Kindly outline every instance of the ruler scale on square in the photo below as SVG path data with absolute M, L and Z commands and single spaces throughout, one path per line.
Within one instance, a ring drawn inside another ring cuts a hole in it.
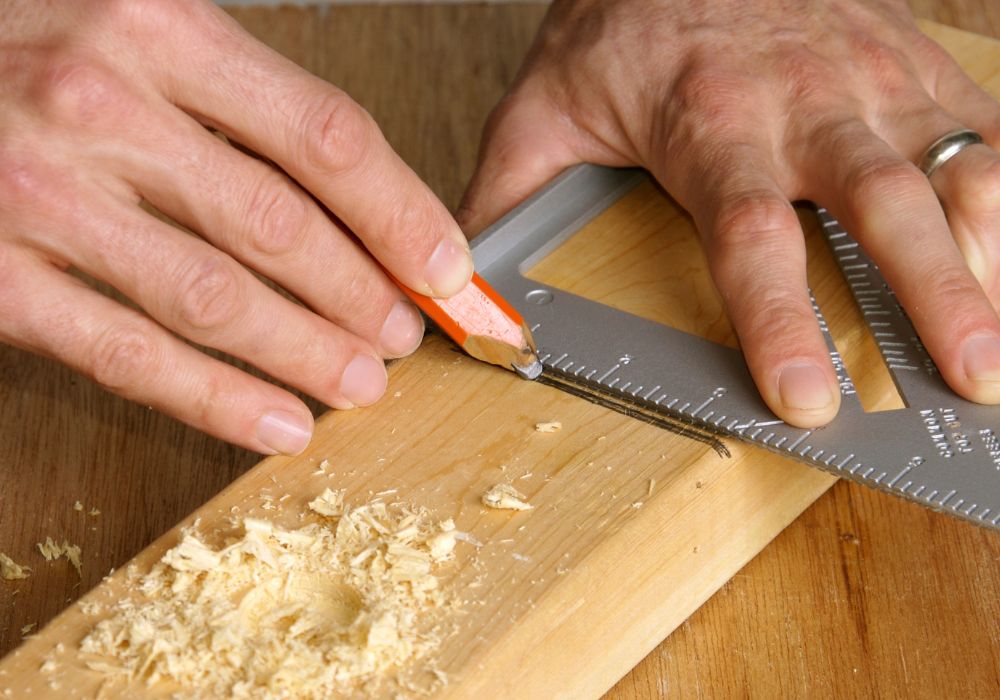
M 817 306 L 813 304 L 840 381 L 842 404 L 837 418 L 827 427 L 810 430 L 789 426 L 775 417 L 760 398 L 739 351 L 525 278 L 524 273 L 584 225 L 647 177 L 642 172 L 584 165 L 569 170 L 477 238 L 472 246 L 478 272 L 502 295 L 520 309 L 535 338 L 546 375 L 629 402 L 641 408 L 758 445 L 835 474 L 1000 531 L 1000 407 L 979 405 L 961 398 L 948 388 L 875 264 L 827 212 L 818 211 L 825 236 L 905 402 L 907 408 L 865 413 Z

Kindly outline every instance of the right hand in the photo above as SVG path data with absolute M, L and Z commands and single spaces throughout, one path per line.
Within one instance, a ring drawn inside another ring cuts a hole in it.
M 943 49 L 919 31 L 904 0 L 753 0 L 555 0 L 514 84 L 487 121 L 478 165 L 458 217 L 471 233 L 493 221 L 566 167 L 583 162 L 645 168 L 692 216 L 703 239 L 707 260 L 757 388 L 773 413 L 790 424 L 811 429 L 833 420 L 841 402 L 838 380 L 809 298 L 803 232 L 790 202 L 805 198 L 827 207 L 877 263 L 947 383 L 965 399 L 1000 405 L 1000 153 L 1000 104 L 972 81 Z M 961 127 L 974 128 L 986 138 L 927 178 L 916 166 L 924 150 L 940 136 Z
M 264 453 L 297 453 L 306 447 L 314 424 L 307 406 L 294 395 L 201 352 L 177 336 L 245 360 L 272 376 L 338 409 L 377 401 L 387 386 L 383 358 L 409 355 L 422 340 L 422 318 L 384 273 L 378 262 L 415 291 L 446 297 L 465 287 L 473 269 L 466 242 L 444 206 L 391 149 L 369 115 L 343 92 L 304 71 L 249 36 L 222 11 L 204 0 L 14 0 L 6 2 L 0 24 L 0 341 L 61 360 L 116 393 L 158 409 L 221 439 Z M 144 314 L 110 300 L 68 273 L 71 267 L 112 285 L 143 309 Z M 161 222 L 138 207 L 143 199 L 201 236 L 192 236 Z M 276 165 L 252 158 L 209 133 L 210 126 Z M 305 303 L 296 305 L 258 280 L 247 267 L 278 284 Z

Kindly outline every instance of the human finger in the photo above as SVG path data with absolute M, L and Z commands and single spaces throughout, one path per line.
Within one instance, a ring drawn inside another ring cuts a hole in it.
M 996 308 L 1000 303 L 1000 154 L 986 146 L 973 146 L 964 150 L 932 173 L 930 180 L 942 204 L 953 236 L 969 267 L 984 289 Z
M 793 425 L 809 428 L 829 423 L 839 410 L 840 396 L 837 379 L 813 309 L 806 276 L 806 257 L 803 236 L 795 211 L 767 165 L 767 156 L 752 146 L 735 144 L 722 149 L 734 155 L 727 165 L 716 164 L 717 172 L 699 188 L 691 188 L 695 198 L 686 203 L 702 233 L 713 279 L 723 299 L 749 369 L 764 401 L 778 417 Z
M 376 263 L 344 229 L 283 173 L 229 146 L 175 108 L 165 103 L 158 106 L 142 105 L 142 130 L 118 136 L 133 146 L 112 166 L 156 207 L 202 235 L 209 242 L 285 288 L 320 315 L 374 345 L 383 357 L 402 357 L 418 347 L 423 335 L 423 318 Z M 155 129 L 161 136 L 153 142 L 142 137 L 146 129 Z
M 265 454 L 297 454 L 307 447 L 313 428 L 313 419 L 307 407 L 290 393 L 211 358 L 184 343 L 141 314 L 119 304 L 59 270 L 34 253 L 8 245 L 0 249 L 0 337 L 4 342 L 59 360 L 117 394 L 163 412 L 216 437 Z
M 925 35 L 918 34 L 916 43 L 909 55 L 918 67 L 919 74 L 924 77 L 924 89 L 936 104 L 960 123 L 980 133 L 987 144 L 996 149 L 1000 148 L 1000 105 L 996 95 L 990 93 L 976 82 L 955 60 L 945 49 Z M 920 134 L 921 138 L 926 139 L 927 134 Z
M 982 403 L 1000 403 L 1000 320 L 951 235 L 945 215 L 928 180 L 917 167 L 860 122 L 848 120 L 831 127 L 816 139 L 812 172 L 819 189 L 811 195 L 826 206 L 850 230 L 876 262 L 903 307 L 907 310 L 916 330 L 948 384 L 965 398 Z
M 38 247 L 47 247 L 83 271 L 114 286 L 167 328 L 197 343 L 226 352 L 338 409 L 371 404 L 384 393 L 387 379 L 383 362 L 371 345 L 271 290 L 232 258 L 199 239 L 155 219 L 139 209 L 94 190 L 78 204 L 77 241 L 69 246 L 58 243 L 58 220 L 51 231 L 33 233 Z
M 983 137 L 985 144 L 966 148 L 931 174 L 930 181 L 941 201 L 954 237 L 967 262 L 995 306 L 1000 306 L 1000 154 L 1000 103 L 972 80 L 946 55 L 937 73 L 935 99 L 954 118 L 956 123 L 972 129 Z M 919 148 L 925 148 L 946 132 L 931 132 L 924 130 Z
M 391 148 L 369 114 L 342 91 L 301 69 L 263 44 L 250 39 L 236 23 L 217 8 L 204 7 L 204 38 L 213 50 L 189 52 L 184 62 L 161 67 L 170 95 L 179 106 L 276 163 L 331 210 L 398 279 L 420 293 L 449 297 L 464 288 L 472 274 L 472 261 L 465 238 L 443 204 Z

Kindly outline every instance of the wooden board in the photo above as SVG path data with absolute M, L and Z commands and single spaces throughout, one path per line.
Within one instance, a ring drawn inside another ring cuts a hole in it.
M 529 572 L 501 546 L 481 552 L 491 576 L 497 571 L 496 594 L 485 601 L 491 633 L 445 655 L 445 667 L 457 675 L 451 687 L 457 698 L 483 684 L 492 692 L 593 692 L 605 688 L 765 542 L 763 520 L 777 530 L 826 485 L 824 476 L 796 465 L 760 462 L 759 455 L 736 451 L 734 459 L 722 461 L 680 439 L 567 400 L 565 396 L 460 359 L 443 347 L 428 346 L 420 355 L 393 368 L 393 387 L 404 394 L 375 410 L 329 417 L 318 435 L 313 454 L 335 457 L 348 445 L 355 467 L 344 472 L 344 482 L 357 497 L 384 487 L 383 479 L 395 479 L 442 514 L 457 513 L 459 526 L 487 538 L 514 539 L 517 555 L 533 557 Z M 495 461 L 508 457 L 512 467 L 553 477 L 549 482 L 527 479 L 517 483 L 540 507 L 534 513 L 497 523 L 494 513 L 480 513 L 475 505 L 477 490 L 497 476 Z M 534 273 L 548 282 L 604 298 L 623 306 L 649 294 L 669 302 L 672 292 L 662 280 L 644 273 L 638 283 L 586 289 L 570 275 L 557 275 L 565 266 L 552 259 Z M 309 488 L 303 461 L 272 460 L 263 464 L 219 497 L 226 503 L 269 486 L 273 491 Z M 501 397 L 469 421 L 458 440 L 446 425 L 420 423 L 425 405 L 445 394 L 469 418 L 460 400 L 482 394 Z M 5 670 L 31 677 L 47 635 L 75 633 L 71 611 L 2 665 Z M 726 327 L 712 307 L 712 295 L 703 288 L 703 327 L 694 319 L 677 319 L 716 337 L 725 337 Z M 617 225 L 635 228 L 613 211 L 587 233 L 599 245 Z M 562 539 L 573 563 L 557 580 L 544 575 Z M 568 427 L 555 436 L 533 434 L 534 420 L 561 418 Z M 637 510 L 619 500 L 646 490 L 650 474 L 660 487 Z M 597 481 L 578 459 L 613 462 L 611 471 Z M 605 585 L 611 574 L 634 570 L 639 581 L 626 580 L 610 596 Z M 437 465 L 421 491 L 409 478 L 432 462 Z M 393 465 L 376 476 L 361 474 L 365 465 L 377 466 L 391 452 Z M 386 442 L 386 433 L 401 425 L 414 432 L 407 439 Z M 660 220 L 660 201 L 643 201 L 647 219 Z M 870 402 L 881 400 L 877 377 L 866 385 Z M 844 320 L 839 335 L 851 328 L 849 305 L 839 314 L 826 313 Z M 667 246 L 688 246 L 692 238 L 685 232 Z M 668 225 L 679 234 L 685 227 L 683 218 L 672 217 Z M 642 227 L 639 240 L 667 240 Z M 567 529 L 567 521 L 586 516 L 579 531 Z M 728 505 L 731 518 L 720 518 L 714 509 Z M 277 487 L 267 478 L 269 470 L 286 483 Z M 488 676 L 473 664 L 487 661 Z M 560 254 L 573 254 L 573 241 Z M 669 247 L 655 254 L 670 258 Z M 971 42 L 972 55 L 983 57 Z M 654 571 L 641 566 L 655 561 Z M 600 653 L 587 653 L 588 644 Z
M 441 339 L 431 338 L 416 356 L 395 364 L 391 371 L 395 395 L 372 410 L 330 414 L 320 421 L 312 444 L 302 456 L 266 460 L 197 512 L 207 530 L 223 527 L 233 505 L 251 514 L 262 493 L 291 494 L 285 509 L 301 508 L 327 485 L 347 489 L 350 502 L 380 491 L 397 488 L 397 497 L 428 507 L 438 518 L 454 517 L 457 527 L 485 544 L 482 548 L 463 547 L 451 584 L 462 590 L 485 574 L 480 590 L 486 592 L 442 652 L 439 664 L 452 680 L 447 689 L 456 697 L 473 697 L 491 690 L 510 697 L 520 691 L 536 697 L 577 697 L 606 690 L 833 482 L 829 476 L 733 443 L 729 459 L 702 443 L 640 423 L 566 394 L 463 357 Z M 632 250 L 657 257 L 673 255 L 675 242 L 693 254 L 684 277 L 693 278 L 702 266 L 689 224 L 651 187 L 645 187 L 605 214 L 580 234 L 588 254 L 613 261 L 619 236 L 631 228 L 641 233 Z M 73 606 L 4 662 L 14 692 L 44 693 L 51 679 L 35 672 L 57 640 L 73 647 L 93 622 Z M 591 294 L 608 276 L 571 278 L 583 260 L 576 241 L 538 269 L 546 281 Z M 484 509 L 478 499 L 493 484 L 511 479 L 529 497 L 536 510 L 516 515 Z M 721 313 L 713 296 L 700 306 L 676 304 L 677 319 L 690 327 L 718 328 Z M 57 682 L 84 692 L 97 689 L 99 679 L 68 664 Z M 143 570 L 177 540 L 176 530 L 162 538 L 135 560 Z M 122 595 L 122 571 L 83 599 L 114 600 Z M 628 276 L 632 295 L 641 300 L 665 278 Z M 559 419 L 565 428 L 554 435 L 535 432 L 535 422 Z M 322 459 L 331 461 L 333 477 L 313 475 Z M 608 591 L 604 584 L 623 571 L 632 572 Z M 581 669 L 576 659 L 597 656 L 602 659 Z M 623 275 L 609 270 L 623 284 Z

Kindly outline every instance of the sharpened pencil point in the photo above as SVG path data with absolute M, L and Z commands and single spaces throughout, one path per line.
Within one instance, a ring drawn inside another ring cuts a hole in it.
M 521 366 L 514 364 L 512 365 L 512 369 L 521 377 L 528 380 L 533 380 L 537 378 L 543 373 L 543 365 L 536 357 L 529 365 Z

